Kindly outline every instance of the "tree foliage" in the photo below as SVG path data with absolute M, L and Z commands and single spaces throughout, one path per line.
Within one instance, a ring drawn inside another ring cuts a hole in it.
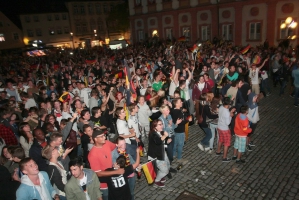
M 126 1 L 125 3 L 116 5 L 113 10 L 113 11 L 110 12 L 107 18 L 107 22 L 110 29 L 114 31 L 125 33 L 129 29 L 130 25 L 129 16 L 129 9 L 128 4 Z

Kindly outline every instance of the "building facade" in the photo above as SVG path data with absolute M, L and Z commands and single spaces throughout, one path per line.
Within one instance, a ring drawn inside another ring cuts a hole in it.
M 190 42 L 211 40 L 216 36 L 228 40 L 232 40 L 237 45 L 260 45 L 267 39 L 270 45 L 276 45 L 284 39 L 290 39 L 293 46 L 298 44 L 297 34 L 299 26 L 292 26 L 281 29 L 281 24 L 285 21 L 287 17 L 292 17 L 294 24 L 299 21 L 299 0 L 129 0 L 131 32 L 131 38 L 132 42 L 139 42 L 155 35 L 165 39 L 179 38 L 184 35 Z
M 98 45 L 102 45 L 99 43 L 104 42 L 109 43 L 110 40 L 119 39 L 123 37 L 120 33 L 116 33 L 109 31 L 109 25 L 106 20 L 109 13 L 117 4 L 124 3 L 123 1 L 91 1 L 93 0 L 87 1 L 81 1 L 72 1 L 66 2 L 66 6 L 69 12 L 70 23 L 71 25 L 71 30 L 73 34 L 73 39 L 75 47 L 82 47 L 90 45 L 93 46 Z
M 0 50 L 5 49 L 9 49 L 20 48 L 24 47 L 22 32 L 22 30 L 18 27 L 8 18 L 0 11 Z
M 71 47 L 73 46 L 70 33 L 70 23 L 68 13 L 67 11 L 63 12 L 54 12 L 56 13 L 51 12 L 47 13 L 21 14 L 20 19 L 22 26 L 24 38 L 24 43 L 27 45 L 34 41 L 40 41 L 48 46 L 61 47 Z

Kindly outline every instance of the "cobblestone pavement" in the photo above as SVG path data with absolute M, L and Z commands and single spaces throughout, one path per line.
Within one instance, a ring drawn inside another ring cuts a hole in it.
M 234 161 L 227 163 L 222 163 L 221 158 L 216 156 L 215 153 L 210 154 L 200 151 L 197 145 L 204 135 L 203 131 L 196 125 L 190 127 L 189 138 L 184 148 L 183 158 L 187 158 L 188 162 L 177 174 L 174 174 L 172 179 L 167 180 L 164 188 L 155 188 L 147 184 L 144 175 L 137 182 L 135 190 L 135 200 L 164 199 L 175 200 L 183 190 L 187 190 L 207 199 L 268 199 L 272 200 L 279 199 L 299 199 L 299 139 L 299 108 L 293 107 L 294 99 L 287 95 L 278 97 L 279 88 L 275 88 L 272 94 L 268 97 L 261 100 L 259 106 L 260 119 L 255 134 L 251 137 L 256 145 L 253 151 L 245 153 L 242 158 L 245 159 L 246 163 L 237 165 Z M 232 145 L 229 149 L 228 157 L 232 157 L 233 151 Z M 142 162 L 146 162 L 146 158 L 142 158 Z

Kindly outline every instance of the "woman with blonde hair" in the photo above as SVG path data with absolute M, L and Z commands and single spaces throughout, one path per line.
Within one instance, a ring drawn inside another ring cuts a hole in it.
M 64 189 L 65 185 L 67 182 L 67 173 L 63 166 L 63 165 L 58 159 L 60 155 L 57 147 L 53 147 L 49 145 L 48 145 L 44 147 L 42 151 L 42 156 L 48 160 L 49 160 L 49 164 L 47 169 L 46 171 L 49 177 L 49 179 L 53 187 L 56 191 L 60 198 L 60 200 L 66 200 Z

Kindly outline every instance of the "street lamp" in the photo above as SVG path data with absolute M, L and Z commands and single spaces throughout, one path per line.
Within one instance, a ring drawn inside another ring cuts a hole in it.
M 72 47 L 74 50 L 74 45 L 73 36 L 73 32 L 70 32 L 72 43 Z
M 287 17 L 285 21 L 285 22 L 280 25 L 280 29 L 286 29 L 287 39 L 292 39 L 290 40 L 296 39 L 296 35 L 295 34 L 293 35 L 289 35 L 289 30 L 291 29 L 295 29 L 297 27 L 298 23 L 294 21 L 295 20 L 291 17 Z

